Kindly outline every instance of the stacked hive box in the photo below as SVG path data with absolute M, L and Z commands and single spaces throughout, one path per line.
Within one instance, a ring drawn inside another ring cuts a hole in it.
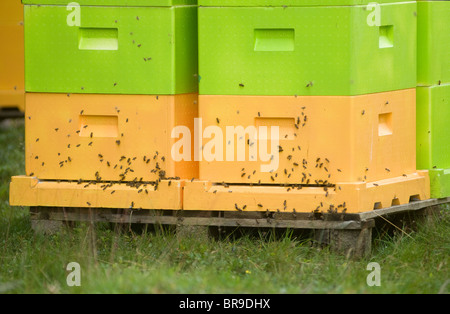
M 198 166 L 193 162 L 175 162 L 171 155 L 171 147 L 174 141 L 170 136 L 175 125 L 193 126 L 197 111 L 198 80 L 197 71 L 197 8 L 194 0 L 112 1 L 79 0 L 78 4 L 60 0 L 25 0 L 26 75 L 26 176 L 12 178 L 10 199 L 11 205 L 163 209 L 182 209 L 183 180 L 198 177 Z
M 450 125 L 448 120 L 450 116 L 450 1 L 418 1 L 418 71 L 417 104 L 417 165 L 419 169 L 429 169 L 431 188 L 431 197 L 438 198 L 450 196 Z
M 200 162 L 200 181 L 185 184 L 184 209 L 305 212 L 358 212 L 387 207 L 429 197 L 428 173 L 416 170 L 415 134 L 416 34 L 417 7 L 415 2 L 385 1 L 377 5 L 358 0 L 322 1 L 203 0 L 199 2 L 199 69 L 200 86 L 199 108 L 202 136 L 213 140 L 198 139 L 203 158 Z M 246 151 L 239 158 L 237 151 Z M 277 125 L 279 133 L 271 131 Z
M 23 8 L 20 0 L 2 0 L 0 3 L 0 40 L 2 44 L 0 51 L 0 116 L 2 113 L 6 114 L 8 110 L 12 108 L 24 111 L 24 54 L 23 31 Z

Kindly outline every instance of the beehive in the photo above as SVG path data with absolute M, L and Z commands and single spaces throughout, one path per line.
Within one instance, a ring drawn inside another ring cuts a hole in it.
M 429 182 L 427 172 L 416 171 L 415 154 L 415 88 L 399 91 L 353 96 L 225 96 L 201 95 L 199 111 L 203 132 L 198 140 L 202 158 L 200 162 L 200 182 L 186 182 L 184 197 L 184 209 L 189 210 L 201 209 L 205 210 L 307 212 L 362 212 L 407 203 L 412 200 L 429 198 Z M 278 127 L 278 133 L 272 133 L 273 127 Z
M 26 1 L 25 9 L 26 71 L 26 92 L 128 94 L 149 94 L 170 95 L 197 92 L 198 87 L 197 66 L 197 7 L 192 5 L 178 5 L 192 3 L 192 1 L 82 1 L 80 7 L 67 7 L 65 1 Z
M 23 38 L 24 34 L 23 25 L 23 9 L 20 0 L 4 0 L 0 2 L 0 40 L 2 44 L 0 51 L 0 108 L 17 108 L 24 112 L 24 47 Z
M 415 2 L 383 3 L 375 7 L 366 5 L 367 1 L 327 1 L 336 5 L 317 5 L 320 1 L 273 1 L 224 1 L 220 2 L 204 1 L 199 8 L 199 59 L 200 95 L 309 95 L 313 96 L 336 95 L 356 95 L 412 88 L 416 86 L 416 37 L 417 7 Z M 378 18 L 374 17 L 375 10 L 379 10 Z M 275 6 L 261 6 L 271 4 Z

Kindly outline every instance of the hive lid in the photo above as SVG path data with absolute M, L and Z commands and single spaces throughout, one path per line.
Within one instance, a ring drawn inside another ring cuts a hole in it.
M 212 6 L 216 7 L 225 6 L 251 7 L 256 6 L 300 6 L 337 6 L 360 5 L 367 5 L 375 2 L 372 0 L 198 0 L 199 6 Z M 386 3 L 411 2 L 408 0 L 377 0 L 376 3 L 381 4 Z
M 133 7 L 137 6 L 144 7 L 165 6 L 184 5 L 196 5 L 198 0 L 78 0 L 73 2 L 80 4 L 78 5 L 83 6 L 125 6 Z M 23 5 L 24 4 L 49 5 L 62 5 L 66 6 L 71 2 L 67 0 L 22 0 Z

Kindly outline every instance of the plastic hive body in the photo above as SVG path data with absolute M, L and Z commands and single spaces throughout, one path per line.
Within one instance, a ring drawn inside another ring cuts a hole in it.
M 79 0 L 75 2 L 82 6 L 121 6 L 132 7 L 136 6 L 141 7 L 153 7 L 164 6 L 187 5 L 196 5 L 198 0 Z M 21 0 L 25 4 L 51 5 L 67 5 L 71 2 L 64 0 Z
M 36 5 L 25 5 L 25 39 L 27 48 L 25 53 L 26 87 L 27 92 L 127 94 L 163 94 L 167 95 L 198 92 L 197 64 L 197 6 L 139 7 L 99 6 L 80 6 L 79 26 L 68 17 L 71 13 L 65 6 L 57 5 L 42 6 Z
M 251 6 L 280 6 L 284 7 L 291 6 L 338 6 L 361 5 L 367 5 L 375 2 L 370 0 L 199 0 L 198 3 L 201 6 L 218 6 L 216 7 L 224 6 Z M 381 0 L 376 2 L 380 4 L 387 3 L 408 2 L 408 0 Z
M 223 156 L 217 156 L 224 161 L 200 161 L 200 179 L 231 183 L 294 184 L 313 184 L 317 181 L 332 183 L 362 181 L 369 182 L 398 177 L 415 172 L 415 88 L 400 91 L 354 96 L 276 96 L 272 97 L 260 96 L 199 96 L 199 114 L 202 119 L 203 128 L 212 125 L 219 127 L 228 139 L 223 141 Z M 274 152 L 270 147 L 274 139 L 269 136 L 268 140 L 263 140 L 265 134 L 259 133 L 254 140 L 247 134 L 236 132 L 229 137 L 227 126 L 253 126 L 258 130 L 260 126 L 279 126 L 278 146 Z M 271 169 L 269 160 L 265 162 L 260 149 L 272 155 L 278 155 L 279 162 L 271 163 L 277 168 Z M 245 161 L 238 161 L 238 146 L 245 146 Z M 234 152 L 231 162 L 224 153 Z M 268 166 L 267 172 L 261 172 L 263 164 Z M 204 139 L 202 145 L 206 147 L 208 139 Z
M 194 119 L 197 115 L 196 94 L 189 94 L 165 96 L 143 95 L 113 95 L 49 94 L 27 93 L 26 128 L 26 172 L 44 180 L 69 180 L 96 181 L 100 177 L 102 181 L 130 182 L 134 180 L 141 181 L 156 181 L 160 178 L 176 178 L 190 179 L 198 176 L 198 165 L 193 162 L 174 162 L 171 156 L 171 147 L 175 140 L 170 137 L 172 129 L 177 125 L 184 125 L 193 130 Z
M 353 6 L 216 7 L 199 7 L 199 59 L 200 95 L 356 95 L 412 88 L 416 86 L 416 36 L 417 8 L 415 2 L 379 4 L 379 22 L 372 18 L 373 11 L 367 5 Z
M 23 25 L 23 8 L 19 0 L 2 0 L 0 3 L 0 40 L 2 44 L 0 51 L 0 108 L 17 108 L 24 112 L 24 47 L 23 38 L 24 34 Z

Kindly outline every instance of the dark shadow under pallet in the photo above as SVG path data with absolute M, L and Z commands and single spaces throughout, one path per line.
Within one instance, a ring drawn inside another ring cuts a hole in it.
M 240 212 L 216 211 L 157 210 L 110 209 L 100 208 L 65 208 L 31 207 L 30 211 L 33 229 L 37 232 L 51 233 L 62 227 L 64 223 L 81 222 L 97 223 L 102 222 L 129 225 L 141 224 L 150 225 L 170 225 L 176 227 L 177 234 L 184 235 L 195 233 L 196 237 L 202 233 L 208 234 L 208 229 L 234 228 L 312 230 L 315 243 L 322 245 L 329 245 L 333 250 L 357 257 L 365 256 L 371 252 L 372 238 L 372 231 L 378 222 L 395 226 L 391 221 L 395 217 L 401 216 L 426 217 L 439 210 L 442 204 L 450 204 L 450 198 L 417 201 L 403 205 L 356 214 L 334 213 L 294 213 L 272 212 Z

